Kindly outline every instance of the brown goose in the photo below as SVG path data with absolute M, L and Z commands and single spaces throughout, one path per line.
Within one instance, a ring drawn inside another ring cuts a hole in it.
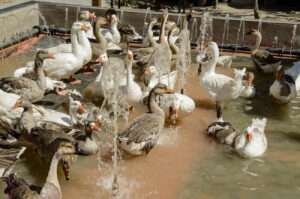
M 48 53 L 48 52 L 41 50 L 37 52 L 34 64 L 34 71 L 37 75 L 37 80 L 35 81 L 25 77 L 5 77 L 0 79 L 0 88 L 4 91 L 10 93 L 14 93 L 22 97 L 22 98 L 31 102 L 36 102 L 42 99 L 44 96 L 46 88 L 46 80 L 44 72 L 42 67 L 44 59 L 49 59 L 53 58 L 53 55 Z
M 36 186 L 29 185 L 24 179 L 18 178 L 15 174 L 11 174 L 7 177 L 4 177 L 4 181 L 6 182 L 7 186 L 4 192 L 8 195 L 9 198 L 16 199 L 38 199 L 45 198 L 62 199 L 62 194 L 59 182 L 57 173 L 58 165 L 62 158 L 66 156 L 74 154 L 74 146 L 67 143 L 64 143 L 59 146 L 52 158 L 45 184 L 43 186 L 40 191 L 41 192 L 36 191 Z
M 256 41 L 255 46 L 252 50 L 251 53 L 251 57 L 254 63 L 258 68 L 260 70 L 265 73 L 272 73 L 276 71 L 279 65 L 281 65 L 281 61 L 276 60 L 269 51 L 265 50 L 259 49 L 262 39 L 262 35 L 261 34 L 258 30 L 254 29 L 253 29 L 246 34 L 248 35 L 253 35 L 256 37 Z
M 137 155 L 148 154 L 152 148 L 156 145 L 160 134 L 164 126 L 165 120 L 165 115 L 164 111 L 160 108 L 155 99 L 157 95 L 161 95 L 167 93 L 174 93 L 169 89 L 168 89 L 166 85 L 162 84 L 157 84 L 151 91 L 149 95 L 148 102 L 148 110 L 149 112 L 142 115 L 134 120 L 128 128 L 119 134 L 118 139 L 118 146 L 128 153 L 132 155 Z

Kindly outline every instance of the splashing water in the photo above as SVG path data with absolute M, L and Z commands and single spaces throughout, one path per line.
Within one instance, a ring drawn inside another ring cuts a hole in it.
M 245 31 L 245 21 L 243 17 L 242 16 L 240 22 L 237 32 L 236 47 L 237 50 L 238 45 L 242 45 L 244 41 Z
M 122 7 L 120 10 L 120 14 L 119 18 L 121 25 L 123 22 L 124 14 L 124 10 Z
M 278 48 L 278 36 L 275 36 L 272 42 L 272 47 L 277 48 Z
M 143 29 L 143 35 L 145 38 L 145 33 L 146 35 L 148 25 L 147 20 L 148 14 L 150 14 L 150 21 L 151 19 L 151 9 L 149 6 L 146 10 L 144 18 Z
M 230 23 L 229 14 L 226 14 L 225 19 L 223 31 L 222 40 L 222 46 L 223 46 L 225 41 L 227 41 L 229 37 L 229 33 Z
M 188 24 L 187 20 L 184 20 L 183 28 L 179 36 L 179 50 L 176 61 L 176 67 L 179 72 L 179 86 L 183 92 L 184 90 L 186 79 L 186 74 L 188 71 L 189 67 L 191 64 L 191 52 L 190 39 L 189 35 L 190 35 L 188 28 Z
M 294 46 L 296 39 L 297 25 L 298 24 L 294 24 L 293 26 L 292 35 L 290 43 L 290 55 L 291 53 L 291 52 Z
M 68 27 L 69 15 L 69 11 L 68 13 L 69 9 L 67 8 L 65 8 L 65 25 L 64 25 L 67 30 Z
M 198 39 L 198 44 L 199 54 L 200 56 L 204 56 L 205 52 L 205 43 L 211 39 L 212 37 L 212 19 L 209 14 L 208 12 L 204 12 L 201 19 L 200 32 Z M 201 60 L 204 57 L 200 57 Z
M 197 37 L 199 33 L 197 32 L 199 31 L 198 27 L 198 23 L 197 18 L 193 18 L 192 24 L 191 26 L 191 30 L 190 34 L 191 32 L 190 36 L 191 40 L 193 43 L 197 41 Z

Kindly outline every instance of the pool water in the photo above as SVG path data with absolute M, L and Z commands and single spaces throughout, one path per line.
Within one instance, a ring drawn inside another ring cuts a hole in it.
M 256 72 L 255 86 L 257 91 L 257 96 L 252 99 L 239 99 L 229 104 L 224 111 L 224 119 L 231 122 L 235 128 L 242 130 L 249 125 L 253 117 L 266 117 L 268 121 L 266 131 L 266 135 L 268 139 L 268 149 L 264 156 L 258 159 L 244 159 L 239 157 L 228 147 L 218 144 L 213 140 L 205 135 L 205 128 L 215 119 L 214 105 L 199 84 L 196 64 L 188 74 L 186 93 L 196 100 L 198 105 L 197 109 L 189 115 L 182 117 L 178 126 L 165 129 L 161 137 L 160 142 L 147 156 L 120 160 L 119 165 L 119 179 L 121 198 L 136 199 L 149 198 L 178 199 L 252 199 L 256 197 L 267 199 L 286 198 L 295 199 L 300 197 L 300 145 L 300 98 L 295 99 L 288 105 L 282 106 L 273 103 L 268 93 L 268 89 L 274 79 L 273 75 L 263 75 Z M 104 160 L 100 154 L 87 157 L 79 157 L 76 163 L 71 168 L 71 181 L 65 181 L 59 170 L 60 181 L 64 198 L 84 198 L 88 199 L 105 198 L 111 198 L 110 185 L 112 180 L 111 175 L 111 161 Z M 33 184 L 42 185 L 46 177 L 48 166 L 35 156 L 33 151 L 28 151 L 17 164 L 15 170 L 18 174 Z M 55 45 L 57 41 L 52 38 L 44 37 L 34 48 L 16 56 L 10 57 L 0 62 L 0 76 L 12 75 L 14 69 L 24 65 L 28 60 L 32 60 L 35 48 Z M 233 63 L 234 67 L 251 66 L 253 62 L 248 58 L 238 58 Z M 128 122 L 145 111 L 145 107 L 137 105 Z M 92 76 L 83 76 L 84 79 L 91 80 Z M 217 69 L 221 72 L 231 73 L 224 69 Z M 4 186 L 2 182 L 0 188 L 2 191 Z M 287 62 L 286 67 L 291 65 Z

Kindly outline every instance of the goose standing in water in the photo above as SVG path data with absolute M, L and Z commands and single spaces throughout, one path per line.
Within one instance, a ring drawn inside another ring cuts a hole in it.
M 239 70 L 235 69 L 235 75 L 234 79 L 226 75 L 220 74 L 215 73 L 215 69 L 218 57 L 219 57 L 219 50 L 217 44 L 214 42 L 209 42 L 207 49 L 207 53 L 210 53 L 211 58 L 207 61 L 200 64 L 199 69 L 200 73 L 199 78 L 202 85 L 208 92 L 211 97 L 216 100 L 217 118 L 220 118 L 222 107 L 226 102 L 239 97 L 241 92 L 242 86 L 242 79 L 245 74 L 246 69 Z
M 276 78 L 269 90 L 271 96 L 278 102 L 284 104 L 288 103 L 296 97 L 298 92 L 300 91 L 300 75 L 299 77 L 300 71 L 300 62 L 296 62 L 293 66 L 285 71 L 283 67 L 279 67 L 277 72 L 276 73 Z
M 157 95 L 161 95 L 167 93 L 172 93 L 172 91 L 168 89 L 166 85 L 162 84 L 157 84 L 151 91 L 149 95 L 148 104 L 148 109 L 149 113 L 145 113 L 134 120 L 127 129 L 120 133 L 118 137 L 118 146 L 122 149 L 128 153 L 132 155 L 137 155 L 148 154 L 152 148 L 156 145 L 160 134 L 163 129 L 165 121 L 165 115 L 164 111 L 160 108 L 155 99 Z
M 57 172 L 59 163 L 63 157 L 74 153 L 75 151 L 73 145 L 65 143 L 60 145 L 55 153 L 52 158 L 49 169 L 45 184 L 42 186 L 40 193 L 33 190 L 32 186 L 27 183 L 24 179 L 16 177 L 15 174 L 11 174 L 7 177 L 4 177 L 4 181 L 6 182 L 6 187 L 4 193 L 8 195 L 9 198 L 16 199 L 21 199 L 28 198 L 32 199 L 45 198 L 62 199 L 62 193 L 58 178 Z
M 242 133 L 238 135 L 235 139 L 234 145 L 234 149 L 243 157 L 252 158 L 258 157 L 264 154 L 267 149 L 267 139 L 264 132 L 266 127 L 267 119 L 265 118 L 261 119 L 255 118 L 257 119 L 252 119 L 252 123 L 251 126 L 247 127 L 245 132 Z
M 44 60 L 47 60 L 54 59 L 53 55 L 41 50 L 37 52 L 35 60 L 34 71 L 37 76 L 37 80 L 35 81 L 25 77 L 5 77 L 0 79 L 0 87 L 3 91 L 16 94 L 22 97 L 22 98 L 31 102 L 36 102 L 42 99 L 44 96 L 46 89 L 47 85 L 46 84 L 46 79 L 43 68 L 43 64 Z
M 252 35 L 256 37 L 256 42 L 254 47 L 251 52 L 251 57 L 254 63 L 259 69 L 265 73 L 271 73 L 275 72 L 279 65 L 281 65 L 281 61 L 276 60 L 269 51 L 259 49 L 262 40 L 262 36 L 261 34 L 258 30 L 254 29 L 253 29 L 246 34 L 248 35 Z
M 130 51 L 128 51 L 126 61 L 125 59 L 126 65 L 127 77 L 127 81 L 126 85 L 121 87 L 122 91 L 123 91 L 123 95 L 125 95 L 126 99 L 129 104 L 140 102 L 142 99 L 143 94 L 141 88 L 138 83 L 137 84 L 134 80 L 134 77 L 132 73 L 133 55 L 134 54 Z

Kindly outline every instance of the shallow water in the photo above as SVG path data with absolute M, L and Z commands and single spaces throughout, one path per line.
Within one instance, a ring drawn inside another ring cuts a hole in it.
M 258 96 L 250 100 L 239 99 L 229 104 L 224 112 L 225 119 L 233 123 L 236 128 L 241 130 L 249 125 L 252 117 L 268 117 L 268 122 L 266 132 L 268 139 L 269 147 L 265 155 L 261 159 L 249 160 L 243 159 L 234 154 L 229 148 L 219 145 L 213 140 L 207 137 L 203 131 L 215 116 L 213 109 L 214 105 L 208 98 L 199 85 L 195 66 L 190 73 L 187 85 L 187 93 L 199 102 L 199 106 L 193 113 L 182 118 L 177 128 L 166 128 L 161 137 L 160 142 L 147 156 L 122 160 L 119 164 L 119 180 L 121 198 L 139 199 L 143 198 L 184 199 L 215 199 L 252 198 L 256 197 L 263 198 L 300 198 L 300 158 L 298 154 L 300 147 L 300 134 L 299 130 L 300 112 L 298 108 L 300 104 L 300 99 L 295 100 L 287 106 L 274 105 L 268 95 L 268 87 L 272 82 L 273 76 L 257 75 L 255 81 Z M 64 198 L 111 198 L 111 161 L 101 160 L 100 155 L 85 157 L 79 157 L 77 161 L 71 168 L 71 181 L 65 181 L 60 171 L 60 181 Z M 28 151 L 22 160 L 17 163 L 15 171 L 21 176 L 25 177 L 30 183 L 42 185 L 47 174 L 47 167 L 37 158 L 33 158 L 34 152 Z M 8 58 L 0 63 L 0 76 L 11 75 L 14 69 L 22 65 L 33 57 L 34 49 L 27 52 L 13 57 Z M 239 66 L 252 65 L 247 58 L 235 60 L 234 65 Z M 134 113 L 130 116 L 130 120 L 146 110 L 140 105 L 134 109 Z M 38 46 L 48 46 L 50 40 L 44 39 L 39 42 Z M 50 45 L 54 45 L 56 41 L 51 41 Z M 84 79 L 92 79 L 88 75 Z

